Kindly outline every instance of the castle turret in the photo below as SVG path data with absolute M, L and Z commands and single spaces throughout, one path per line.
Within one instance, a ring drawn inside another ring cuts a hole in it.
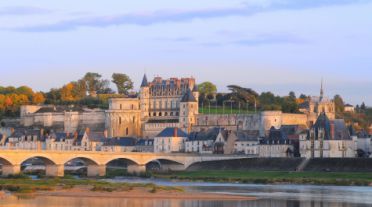
M 196 117 L 198 113 L 198 104 L 197 100 L 194 96 L 190 89 L 188 89 L 184 96 L 182 98 L 180 104 L 180 115 L 179 119 L 180 127 L 181 128 L 189 133 L 190 133 L 192 126 L 195 125 L 196 121 Z
M 142 121 L 146 121 L 147 120 L 149 116 L 149 112 L 150 96 L 149 85 L 148 83 L 146 74 L 144 74 L 143 79 L 141 84 L 140 95 L 140 103 L 141 115 L 141 119 Z
M 195 84 L 193 89 L 192 92 L 193 95 L 198 103 L 199 103 L 199 92 L 197 84 Z

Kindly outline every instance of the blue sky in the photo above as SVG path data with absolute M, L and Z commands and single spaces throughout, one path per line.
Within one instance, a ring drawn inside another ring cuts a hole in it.
M 76 1 L 70 0 L 59 1 L 41 0 L 1 0 L 0 8 L 0 85 L 28 85 L 36 89 L 45 91 L 53 87 L 59 87 L 68 82 L 80 78 L 88 71 L 99 72 L 109 79 L 113 72 L 123 72 L 131 76 L 137 87 L 145 70 L 150 78 L 156 75 L 165 77 L 184 76 L 193 76 L 200 82 L 208 80 L 216 83 L 220 91 L 226 91 L 227 84 L 236 84 L 252 88 L 259 92 L 268 91 L 283 95 L 292 90 L 298 93 L 318 95 L 321 77 L 325 80 L 326 95 L 330 96 L 341 94 L 347 102 L 355 104 L 365 101 L 368 105 L 372 104 L 372 0 L 209 0 L 197 1 L 159 0 L 155 1 L 87 0 Z

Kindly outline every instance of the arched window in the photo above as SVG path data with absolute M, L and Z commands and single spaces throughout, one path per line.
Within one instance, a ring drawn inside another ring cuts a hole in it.
M 126 135 L 130 134 L 129 133 L 129 130 L 127 126 L 126 131 Z
M 122 123 L 122 119 L 123 118 L 119 117 L 119 122 L 120 126 Z
M 133 115 L 133 120 L 132 120 L 134 124 L 135 122 L 135 117 Z
M 159 116 L 162 116 L 162 112 L 159 112 Z

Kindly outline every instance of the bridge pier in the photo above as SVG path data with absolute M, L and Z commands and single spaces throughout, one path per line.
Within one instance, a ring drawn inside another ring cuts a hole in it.
M 10 176 L 8 175 L 13 175 L 20 174 L 21 170 L 21 166 L 19 165 L 2 165 L 2 176 L 5 177 Z
M 64 165 L 62 164 L 58 164 L 60 165 L 46 165 L 46 176 L 51 177 L 63 177 L 64 175 Z
M 161 171 L 165 171 L 163 172 L 170 171 L 181 171 L 185 170 L 185 165 L 177 164 L 161 164 Z
M 146 165 L 138 165 L 134 164 L 132 165 L 128 165 L 127 170 L 128 173 L 133 174 L 137 174 L 141 173 L 146 172 Z
M 95 177 L 99 176 L 101 177 L 106 175 L 106 165 L 88 165 L 87 168 L 87 176 L 90 177 Z

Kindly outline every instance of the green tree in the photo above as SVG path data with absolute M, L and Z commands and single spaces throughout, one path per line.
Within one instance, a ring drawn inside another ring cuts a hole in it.
M 344 104 L 345 106 L 343 99 L 340 95 L 338 95 L 338 94 L 334 96 L 335 108 L 336 113 L 340 113 L 344 112 Z
M 86 84 L 87 90 L 89 93 L 89 95 L 93 97 L 96 96 L 97 92 L 100 88 L 101 87 L 100 80 L 102 76 L 100 74 L 96 73 L 89 72 L 85 74 L 84 78 L 83 78 Z
M 112 82 L 116 85 L 118 93 L 127 95 L 129 94 L 129 90 L 133 89 L 133 83 L 131 79 L 130 79 L 128 75 L 120 73 L 116 73 L 112 74 Z
M 289 97 L 293 98 L 291 99 L 296 99 L 296 97 L 295 92 L 291 91 L 289 94 Z
M 206 96 L 211 95 L 215 95 L 217 91 L 217 87 L 213 83 L 206 81 L 208 82 L 204 82 L 198 85 L 199 93 L 201 94 L 205 94 Z

